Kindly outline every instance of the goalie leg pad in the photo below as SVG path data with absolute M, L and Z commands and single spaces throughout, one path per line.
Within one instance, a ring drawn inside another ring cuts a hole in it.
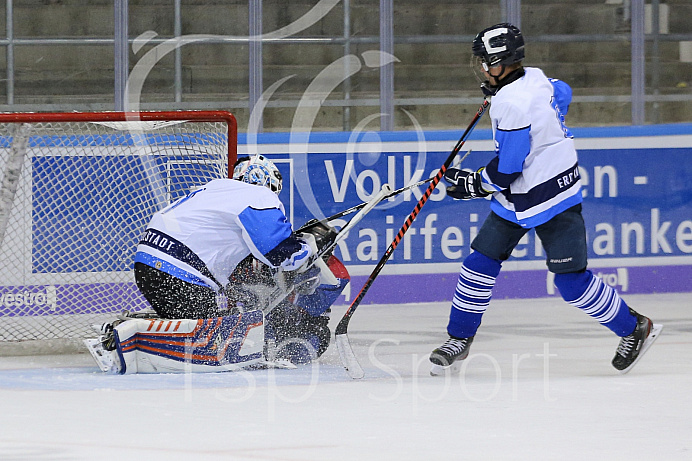
M 166 373 L 189 372 L 213 372 L 237 370 L 258 363 L 263 359 L 262 355 L 264 342 L 264 315 L 259 309 L 239 314 L 222 317 L 195 320 L 191 319 L 168 320 L 162 319 L 134 319 L 123 322 L 114 328 L 116 351 L 121 364 L 119 373 Z

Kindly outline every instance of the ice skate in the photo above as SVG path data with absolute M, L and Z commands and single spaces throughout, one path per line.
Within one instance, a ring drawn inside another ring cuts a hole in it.
M 430 372 L 432 376 L 442 375 L 448 371 L 453 372 L 459 371 L 461 367 L 461 361 L 468 357 L 470 345 L 473 341 L 474 337 L 462 338 L 455 338 L 451 337 L 441 346 L 433 351 L 430 356 L 430 361 L 432 365 Z
M 120 361 L 116 351 L 114 332 L 114 325 L 123 322 L 117 321 L 112 323 L 92 324 L 92 328 L 100 334 L 97 338 L 83 339 L 83 343 L 87 348 L 99 367 L 103 372 L 116 373 L 120 372 Z
M 115 350 L 107 350 L 104 346 L 104 342 L 103 338 L 93 338 L 89 339 L 83 339 L 83 342 L 99 367 L 103 372 L 112 373 L 118 373 L 120 370 L 120 361 Z
M 653 323 L 650 319 L 630 309 L 630 311 L 637 319 L 637 324 L 635 329 L 631 335 L 622 338 L 618 346 L 615 356 L 612 361 L 612 365 L 623 374 L 629 372 L 634 365 L 638 362 L 647 350 L 659 335 L 662 329 L 662 325 Z

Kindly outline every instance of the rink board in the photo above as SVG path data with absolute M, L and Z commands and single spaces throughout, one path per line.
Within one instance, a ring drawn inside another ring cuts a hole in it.
M 692 271 L 692 124 L 645 127 L 624 127 L 573 130 L 580 157 L 580 170 L 584 187 L 584 215 L 587 226 L 590 268 L 622 293 L 690 292 Z M 457 131 L 427 132 L 297 133 L 258 134 L 256 147 L 248 148 L 246 134 L 239 138 L 239 154 L 258 151 L 275 160 L 284 177 L 284 188 L 280 196 L 296 228 L 311 218 L 329 216 L 368 199 L 385 182 L 396 188 L 434 175 L 462 133 Z M 58 315 L 74 311 L 73 305 L 90 305 L 97 309 L 138 309 L 146 304 L 134 286 L 131 268 L 139 229 L 146 225 L 146 219 L 138 223 L 122 220 L 123 231 L 114 235 L 118 242 L 101 242 L 101 247 L 88 258 L 42 258 L 47 253 L 72 254 L 58 249 L 60 223 L 42 222 L 45 190 L 23 195 L 21 209 L 28 212 L 11 217 L 27 229 L 41 230 L 43 238 L 33 240 L 28 232 L 21 249 L 3 256 L 9 270 L 3 272 L 0 294 L 0 315 Z M 445 197 L 443 181 L 433 193 L 365 297 L 363 303 L 397 303 L 451 300 L 461 260 L 469 253 L 469 245 L 490 209 L 487 200 L 455 201 Z M 338 246 L 335 254 L 344 261 L 353 280 L 337 303 L 350 303 L 426 189 L 422 185 L 380 204 Z M 494 295 L 501 298 L 530 298 L 556 295 L 539 244 L 531 231 L 502 269 Z M 486 164 L 494 154 L 490 130 L 476 130 L 464 147 L 473 150 L 462 166 L 475 169 Z M 184 173 L 186 165 L 162 168 L 170 188 L 169 201 L 187 192 L 175 190 L 176 176 Z M 120 195 L 108 198 L 123 205 L 131 198 L 125 186 Z M 76 274 L 84 283 L 67 285 L 60 282 Z M 93 284 L 91 274 L 104 271 L 100 284 Z M 30 170 L 36 176 L 44 170 L 40 164 Z M 54 157 L 45 161 L 61 162 Z
M 590 269 L 622 293 L 688 292 L 692 286 L 692 171 L 692 124 L 646 126 L 572 129 L 578 151 L 583 191 Z M 245 134 L 239 138 L 239 154 L 256 151 L 275 159 L 285 179 L 281 197 L 296 228 L 313 216 L 328 216 L 362 202 L 385 182 L 396 188 L 433 176 L 461 135 L 459 131 L 428 132 L 278 133 L 256 135 L 257 147 L 248 148 Z M 457 201 L 445 197 L 443 181 L 423 208 L 364 299 L 363 303 L 392 303 L 450 300 L 456 283 L 460 263 L 469 252 L 469 245 L 490 210 L 487 200 Z M 348 304 L 363 284 L 424 192 L 424 185 L 384 202 L 368 215 L 336 251 L 352 274 L 352 283 L 340 300 Z M 496 286 L 495 296 L 503 298 L 530 298 L 556 295 L 551 276 L 546 269 L 544 253 L 532 230 L 504 265 Z M 485 165 L 494 156 L 491 130 L 475 130 L 462 150 L 472 150 L 462 166 L 475 169 Z

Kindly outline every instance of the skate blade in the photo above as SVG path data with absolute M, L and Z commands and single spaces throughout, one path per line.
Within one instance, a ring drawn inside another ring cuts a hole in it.
M 442 376 L 448 374 L 455 374 L 460 372 L 462 364 L 461 365 L 461 360 L 457 360 L 450 365 L 445 366 L 434 364 L 431 365 L 430 376 Z
M 297 365 L 294 364 L 288 360 L 284 359 L 278 359 L 274 360 L 262 360 L 249 366 L 249 368 L 254 369 L 297 369 Z
M 624 369 L 619 371 L 620 374 L 624 374 L 630 371 L 638 362 L 643 356 L 648 349 L 658 337 L 663 328 L 663 324 L 653 324 L 651 331 L 649 335 L 646 339 L 639 354 L 630 366 Z
M 84 339 L 83 342 L 94 359 L 100 370 L 103 372 L 117 373 L 119 371 L 119 367 L 114 358 L 112 351 L 108 351 L 104 350 L 101 344 L 101 340 L 98 338 L 93 338 L 89 339 Z

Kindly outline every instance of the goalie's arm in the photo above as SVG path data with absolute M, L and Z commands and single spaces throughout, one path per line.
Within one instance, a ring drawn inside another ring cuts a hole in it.
M 253 256 L 265 264 L 274 268 L 281 268 L 288 271 L 294 270 L 300 267 L 309 260 L 313 253 L 312 248 L 293 231 L 290 223 L 282 211 L 277 208 L 257 209 L 249 207 L 237 216 L 237 223 L 241 228 L 243 238 Z

